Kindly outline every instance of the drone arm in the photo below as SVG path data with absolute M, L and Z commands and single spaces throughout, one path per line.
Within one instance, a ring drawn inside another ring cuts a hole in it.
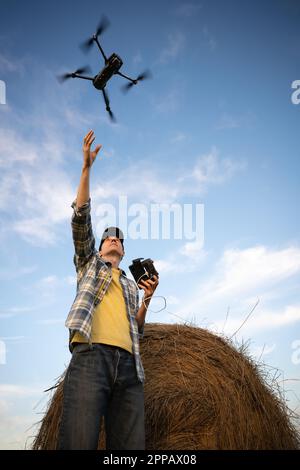
M 93 78 L 89 77 L 88 77 L 74 73 L 73 75 L 72 73 L 72 78 L 80 78 L 89 80 L 93 81 Z
M 105 61 L 106 64 L 108 60 L 99 42 L 97 37 L 94 37 L 95 42 L 96 42 L 99 49 Z
M 120 72 L 116 72 L 116 74 L 117 74 L 128 80 L 134 84 L 138 83 L 137 82 L 137 80 L 135 80 L 127 76 Z

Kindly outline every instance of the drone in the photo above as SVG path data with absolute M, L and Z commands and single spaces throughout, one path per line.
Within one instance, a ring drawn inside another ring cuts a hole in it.
M 61 83 L 70 78 L 79 78 L 92 81 L 95 88 L 102 91 L 107 111 L 112 121 L 115 121 L 115 117 L 111 110 L 109 98 L 106 90 L 105 89 L 107 83 L 113 75 L 118 75 L 128 80 L 130 83 L 125 84 L 123 87 L 124 92 L 128 91 L 132 86 L 143 80 L 152 76 L 151 72 L 147 70 L 134 79 L 124 74 L 119 71 L 123 64 L 123 62 L 119 55 L 115 53 L 111 54 L 111 56 L 107 58 L 99 42 L 98 37 L 106 30 L 110 23 L 106 17 L 102 17 L 95 34 L 83 43 L 80 46 L 84 52 L 88 52 L 95 41 L 102 55 L 105 62 L 105 66 L 98 74 L 93 77 L 86 76 L 84 75 L 91 72 L 90 67 L 86 66 L 78 69 L 74 72 L 65 74 L 57 77 Z

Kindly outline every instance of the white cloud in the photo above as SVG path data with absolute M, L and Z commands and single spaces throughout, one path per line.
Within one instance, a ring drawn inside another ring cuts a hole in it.
M 16 109 L 16 105 L 8 111 L 5 126 L 0 129 L 0 164 L 1 170 L 0 193 L 0 208 L 3 212 L 8 214 L 5 225 L 5 230 L 1 228 L 1 238 L 5 239 L 13 230 L 28 243 L 39 246 L 57 243 L 58 225 L 71 217 L 71 210 L 70 205 L 76 194 L 76 188 L 73 184 L 70 168 L 66 169 L 65 165 L 71 159 L 77 163 L 80 171 L 81 158 L 76 135 L 69 130 L 89 129 L 92 123 L 99 125 L 102 118 L 92 112 L 83 114 L 77 107 L 78 99 L 75 88 L 58 86 L 52 70 L 48 70 L 32 60 L 26 60 L 30 68 L 30 84 L 31 102 L 29 114 L 25 109 Z M 5 62 L 7 69 L 14 70 L 7 58 Z M 34 89 L 35 83 L 43 85 L 38 87 L 38 92 Z
M 199 194 L 204 192 L 208 189 L 209 185 L 222 184 L 233 177 L 237 173 L 245 170 L 247 166 L 246 160 L 240 159 L 236 160 L 226 157 L 221 158 L 219 150 L 214 145 L 209 153 L 200 155 L 196 160 L 191 171 L 187 171 L 182 177 L 182 175 L 177 178 L 177 182 L 182 184 L 180 185 L 186 188 L 187 193 L 197 192 Z
M 248 128 L 252 126 L 255 120 L 255 117 L 252 113 L 248 112 L 249 113 L 239 116 L 233 116 L 227 113 L 223 113 L 220 118 L 215 128 L 219 130 L 224 129 L 233 129 L 242 127 L 246 127 Z
M 78 129 L 82 133 L 82 129 L 86 128 L 87 129 L 92 127 L 93 121 L 90 115 L 87 115 L 82 113 L 78 113 L 78 110 L 70 106 L 63 109 L 63 115 L 65 118 L 67 123 L 75 129 Z
M 269 355 L 276 349 L 276 344 L 268 345 L 264 344 L 263 346 L 256 346 L 251 348 L 251 351 L 254 356 L 259 359 L 260 359 L 264 356 Z
M 38 267 L 36 266 L 38 265 L 28 266 L 15 266 L 11 267 L 7 267 L 4 269 L 0 270 L 0 280 L 4 280 L 8 281 L 19 278 L 19 277 L 23 277 L 36 271 Z
M 296 247 L 290 247 L 279 250 L 273 250 L 261 245 L 258 245 L 244 250 L 234 249 L 229 249 L 225 251 L 219 265 L 219 269 L 223 274 L 222 278 L 218 280 L 215 286 L 218 294 L 229 293 L 233 294 L 237 292 L 240 294 L 258 288 L 263 288 L 270 283 L 273 284 L 288 278 L 300 271 L 300 249 Z
M 74 197 L 74 191 L 68 174 L 59 166 L 65 150 L 64 145 L 60 146 L 59 138 L 56 142 L 48 136 L 39 149 L 39 143 L 31 144 L 14 131 L 8 130 L 7 132 L 2 130 L 0 134 L 0 147 L 1 163 L 3 167 L 3 177 L 0 188 L 0 206 L 2 210 L 11 212 L 11 205 L 16 208 L 13 219 L 9 223 L 11 228 L 19 234 L 28 242 L 35 245 L 42 245 L 54 243 L 56 239 L 55 225 L 71 217 L 70 205 Z
M 53 302 L 57 295 L 57 291 L 60 289 L 61 285 L 60 279 L 55 275 L 49 275 L 42 278 L 35 282 L 33 287 L 34 291 L 35 291 L 39 293 L 39 299 L 41 300 L 42 298 L 48 302 L 48 303 Z M 32 290 L 32 286 L 31 286 L 27 289 Z
M 188 18 L 196 16 L 202 7 L 202 5 L 198 3 L 181 3 L 174 11 L 175 14 L 181 18 L 184 17 Z
M 166 47 L 162 50 L 159 58 L 159 62 L 165 64 L 176 59 L 180 53 L 184 50 L 185 42 L 185 37 L 182 33 L 178 31 L 178 32 L 171 34 L 168 35 L 168 43 Z
M 38 324 L 45 325 L 51 325 L 64 324 L 65 322 L 65 318 L 48 318 L 50 319 L 38 320 L 37 322 Z
M 24 449 L 28 443 L 28 439 L 34 434 L 33 429 L 33 425 L 40 419 L 33 414 L 33 408 L 32 399 L 37 400 L 41 395 L 45 387 L 38 386 L 34 387 L 12 384 L 0 384 L 0 420 L 1 424 L 0 431 L 0 448 L 4 450 L 7 449 Z M 22 412 L 16 411 L 22 409 Z
M 177 110 L 178 110 L 182 101 L 182 95 L 179 89 L 177 88 L 173 88 L 163 95 L 160 96 L 158 100 L 156 99 L 155 109 L 160 113 L 169 114 L 173 113 Z
M 159 259 L 155 260 L 155 266 L 158 272 L 164 276 L 169 275 L 175 275 L 190 272 L 194 272 L 198 270 L 205 262 L 208 256 L 208 252 L 204 250 L 201 242 L 196 241 L 194 242 L 188 242 L 180 246 L 176 251 L 171 253 L 166 259 Z
M 155 260 L 155 266 L 157 270 L 160 274 L 167 274 L 171 272 L 175 272 L 176 267 L 177 266 L 173 264 L 172 261 L 165 260 L 161 260 L 157 259 L 159 260 Z
M 43 246 L 47 245 L 54 244 L 57 239 L 56 238 L 55 232 L 50 230 L 48 224 L 46 220 L 40 217 L 35 217 L 35 218 L 19 220 L 12 224 L 12 229 L 21 236 L 24 240 L 33 245 L 38 246 Z
M 227 113 L 223 113 L 216 127 L 218 129 L 230 129 L 239 128 L 241 125 L 241 120 L 238 118 L 232 116 Z
M 219 158 L 219 152 L 214 146 L 210 153 L 202 155 L 197 161 L 193 171 L 193 175 L 196 181 L 200 183 L 221 183 L 229 179 L 238 171 L 245 169 L 246 163 L 242 161 L 236 162 L 231 159 L 227 157 L 222 159 Z
M 17 342 L 21 341 L 26 338 L 24 337 L 26 336 L 10 336 L 8 337 L 0 336 L 0 339 L 4 341 L 8 341 Z
M 181 254 L 192 261 L 202 261 L 207 254 L 208 253 L 203 250 L 203 241 L 201 241 L 195 240 L 197 241 L 189 242 L 185 243 L 179 250 L 180 255 Z
M 207 27 L 204 27 L 202 31 L 205 43 L 206 43 L 211 51 L 215 50 L 217 45 L 217 42 L 215 38 L 208 29 Z
M 166 298 L 167 304 L 168 305 L 178 305 L 179 303 L 180 302 L 178 297 L 171 295 L 170 295 Z
M 0 70 L 9 72 L 10 73 L 14 73 L 23 74 L 25 70 L 25 66 L 27 61 L 26 57 L 20 58 L 17 60 L 10 57 L 1 53 L 0 56 Z
M 247 164 L 243 161 L 234 161 L 229 158 L 221 158 L 217 149 L 213 147 L 210 153 L 201 155 L 195 159 L 194 164 L 191 164 L 192 170 L 184 175 L 174 169 L 170 178 L 170 172 L 166 174 L 157 168 L 149 168 L 148 162 L 142 162 L 133 165 L 120 172 L 116 175 L 111 177 L 109 182 L 104 180 L 98 185 L 96 184 L 93 189 L 93 198 L 94 204 L 115 198 L 125 195 L 132 198 L 136 198 L 136 203 L 141 201 L 140 186 L 136 184 L 137 178 L 143 182 L 143 203 L 155 202 L 160 203 L 169 203 L 174 202 L 181 197 L 189 194 L 199 195 L 212 184 L 222 184 L 244 169 Z
M 5 168 L 12 167 L 16 168 L 19 163 L 22 162 L 33 165 L 38 159 L 38 150 L 36 146 L 28 141 L 24 139 L 13 130 L 9 129 L 0 129 L 0 167 Z
M 153 202 L 170 202 L 177 198 L 179 193 L 179 188 L 175 185 L 170 184 L 165 178 L 163 174 L 160 175 L 157 169 L 149 167 L 148 163 L 142 162 L 139 164 L 135 164 L 123 171 L 120 171 L 116 176 L 112 176 L 108 182 L 104 180 L 93 188 L 93 199 L 97 205 L 97 203 L 107 199 L 117 198 L 126 194 L 127 197 L 136 198 L 135 202 L 141 202 L 141 189 L 140 185 L 137 185 L 137 177 L 139 181 L 143 181 L 143 191 L 142 202 L 145 203 L 152 201 Z
M 202 305 L 221 299 L 231 300 L 236 297 L 243 297 L 254 293 L 257 297 L 267 289 L 288 278 L 300 271 L 300 249 L 296 247 L 291 247 L 280 250 L 273 250 L 261 245 L 245 249 L 226 249 L 220 259 L 216 264 L 214 273 L 207 281 L 197 288 L 197 297 L 201 298 Z
M 179 132 L 176 133 L 170 140 L 171 143 L 176 143 L 181 142 L 186 140 L 187 138 L 186 134 L 183 134 L 185 133 L 179 131 Z
M 14 175 L 9 174 L 6 181 L 2 187 L 2 208 L 9 208 L 8 199 L 17 209 L 17 218 L 10 223 L 12 228 L 30 244 L 42 246 L 57 243 L 57 225 L 71 218 L 71 203 L 75 197 L 76 191 L 72 186 L 69 175 L 57 165 L 51 164 L 47 158 L 45 162 L 35 164 L 34 168 L 27 166 L 16 171 Z M 154 202 L 163 203 L 170 203 L 187 194 L 200 194 L 207 189 L 210 184 L 222 184 L 246 166 L 243 162 L 235 162 L 229 158 L 220 158 L 217 150 L 214 147 L 210 153 L 198 157 L 191 172 L 184 176 L 180 174 L 176 175 L 176 169 L 174 169 L 172 178 L 155 168 L 149 168 L 148 163 L 142 162 L 131 166 L 111 177 L 109 181 L 103 179 L 99 185 L 95 185 L 92 191 L 93 208 L 108 199 L 115 199 L 124 194 L 124 188 L 126 188 L 126 195 L 140 202 L 141 198 L 140 187 L 136 183 L 137 174 L 143 185 L 143 203 Z M 14 186 L 13 194 L 11 191 Z
M 66 276 L 64 279 L 65 282 L 69 285 L 76 285 L 77 283 L 77 278 L 74 276 Z
M 271 330 L 269 329 L 291 326 L 300 321 L 300 305 L 288 305 L 279 309 L 261 308 L 258 306 L 243 325 L 242 324 L 246 317 L 246 313 L 243 317 L 229 318 L 227 321 L 224 329 L 222 328 L 223 322 L 219 321 L 214 322 L 214 327 L 219 331 L 223 331 L 227 334 L 232 334 L 240 328 L 243 333 L 252 334 L 256 331 Z
M 50 286 L 57 286 L 59 282 L 58 277 L 55 275 L 50 275 L 43 278 L 37 282 L 37 285 L 42 288 L 47 288 Z
M 31 296 L 32 300 L 34 293 L 37 293 L 36 301 L 37 303 L 33 309 L 42 311 L 55 301 L 57 297 L 57 293 L 64 287 L 73 286 L 77 284 L 77 278 L 71 275 L 64 277 L 60 278 L 55 275 L 48 275 L 36 281 L 32 284 L 23 288 L 23 290 L 29 293 L 33 293 Z M 45 319 L 42 319 L 41 322 L 45 322 Z
M 132 61 L 135 64 L 140 64 L 142 61 L 142 56 L 140 51 L 138 52 L 133 56 Z
M 28 433 L 33 434 L 32 427 L 34 423 L 34 418 L 37 422 L 39 417 L 33 417 L 28 411 L 28 414 L 17 414 L 14 412 L 14 408 L 13 404 L 8 405 L 4 402 L 0 400 L 0 420 L 1 424 L 0 431 L 0 450 L 25 450 L 29 436 Z
M 6 397 L 18 396 L 19 397 L 24 397 L 36 395 L 40 395 L 42 393 L 43 389 L 44 388 L 38 387 L 30 387 L 21 385 L 11 384 L 0 384 L 0 396 L 1 398 Z
M 110 158 L 114 157 L 115 153 L 116 153 L 114 148 L 106 148 L 108 149 L 104 149 L 102 150 L 101 148 L 101 152 L 100 157 L 105 157 Z
M 294 276 L 300 272 L 300 248 L 292 246 L 278 250 L 259 245 L 245 249 L 226 249 L 220 259 L 216 262 L 212 272 L 205 282 L 197 283 L 194 287 L 194 294 L 190 295 L 188 299 L 181 299 L 181 315 L 185 316 L 193 314 L 200 320 L 203 313 L 210 316 L 211 321 L 218 330 L 223 331 L 226 305 L 230 306 L 230 314 L 226 321 L 226 331 L 233 333 L 240 327 L 250 311 L 255 299 L 260 301 L 242 328 L 243 333 L 246 330 L 260 330 L 294 324 L 300 320 L 300 310 L 297 304 L 274 308 L 267 305 L 268 296 L 264 297 L 264 293 L 274 290 L 284 291 L 284 285 Z
M 31 312 L 33 309 L 34 308 L 26 307 L 7 307 L 9 308 L 5 308 L 0 311 L 0 318 L 9 318 L 25 313 Z

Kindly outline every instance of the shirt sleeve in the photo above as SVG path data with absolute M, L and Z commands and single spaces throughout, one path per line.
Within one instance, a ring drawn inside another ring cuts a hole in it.
M 91 198 L 87 202 L 78 208 L 76 208 L 76 198 L 71 205 L 73 209 L 73 213 L 71 221 L 73 241 L 75 250 L 73 261 L 75 265 L 77 271 L 85 265 L 90 258 L 95 252 L 95 240 L 92 228 L 91 217 Z

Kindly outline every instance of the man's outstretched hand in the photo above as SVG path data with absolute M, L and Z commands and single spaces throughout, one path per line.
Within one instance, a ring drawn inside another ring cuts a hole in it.
M 86 135 L 83 142 L 83 148 L 82 146 L 83 154 L 83 167 L 86 168 L 91 168 L 91 167 L 94 162 L 99 151 L 102 146 L 103 145 L 97 145 L 95 149 L 96 150 L 91 151 L 91 146 L 95 139 L 94 133 L 91 129 Z

